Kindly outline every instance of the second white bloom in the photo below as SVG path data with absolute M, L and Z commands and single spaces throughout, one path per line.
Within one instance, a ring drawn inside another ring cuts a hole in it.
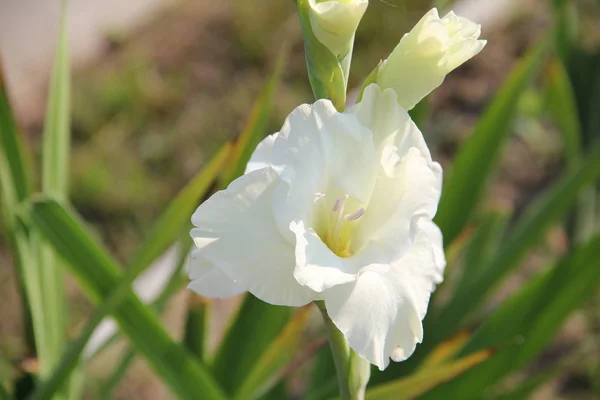
M 247 290 L 266 302 L 279 305 L 297 306 L 324 299 L 328 314 L 354 350 L 365 359 L 383 369 L 389 364 L 389 360 L 400 361 L 409 357 L 423 337 L 422 325 L 431 292 L 442 279 L 445 262 L 440 231 L 432 221 L 441 193 L 441 167 L 432 160 L 421 133 L 397 101 L 395 92 L 372 85 L 366 89 L 361 102 L 343 113 L 337 112 L 329 100 L 321 100 L 312 105 L 302 105 L 291 113 L 280 132 L 270 136 L 258 146 L 244 175 L 200 206 L 192 218 L 195 228 L 191 233 L 197 247 L 191 267 L 191 289 L 209 297 L 227 297 Z

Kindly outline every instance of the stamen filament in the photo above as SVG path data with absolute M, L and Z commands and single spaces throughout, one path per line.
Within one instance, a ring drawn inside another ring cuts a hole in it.
M 354 214 L 346 214 L 344 217 L 345 220 L 350 221 L 354 221 L 360 219 L 364 214 L 365 210 L 366 209 L 362 208 L 353 213 Z

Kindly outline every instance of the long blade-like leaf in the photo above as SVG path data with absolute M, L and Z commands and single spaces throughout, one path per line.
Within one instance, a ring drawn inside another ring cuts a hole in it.
M 66 1 L 63 1 L 60 28 L 60 34 L 50 84 L 43 136 L 42 171 L 42 189 L 44 193 L 49 194 L 64 201 L 68 196 L 68 187 L 69 173 L 68 169 L 70 142 L 70 74 L 68 44 L 68 28 L 66 8 Z M 35 329 L 45 329 L 48 337 L 48 359 L 41 359 L 41 375 L 47 377 L 58 362 L 66 340 L 67 316 L 68 316 L 63 284 L 63 273 L 53 250 L 41 241 L 35 240 L 36 249 L 39 253 L 39 270 L 42 295 L 44 299 L 45 313 L 45 326 Z
M 510 215 L 506 212 L 498 210 L 491 212 L 482 219 L 465 249 L 464 260 L 464 268 L 460 280 L 456 286 L 455 292 L 459 293 L 469 289 L 469 286 L 477 284 L 477 280 L 484 276 L 486 271 L 482 269 L 488 266 L 491 259 L 495 256 L 504 234 Z
M 129 269 L 141 272 L 179 238 L 182 230 L 186 227 L 194 210 L 208 192 L 216 177 L 220 171 L 231 151 L 231 145 L 227 142 L 211 160 L 179 193 L 169 204 L 153 227 L 149 236 L 131 261 Z
M 25 155 L 24 147 L 15 122 L 12 110 L 7 94 L 2 69 L 2 64 L 0 58 L 0 150 L 1 154 L 0 161 L 0 177 L 2 184 L 2 191 L 5 197 L 8 192 L 12 193 L 13 202 L 22 202 L 29 196 L 32 190 L 30 167 L 29 163 Z
M 189 246 L 185 247 L 184 243 L 188 243 L 187 235 L 181 244 L 184 248 L 180 256 L 175 273 L 172 275 L 171 279 L 157 299 L 152 302 L 152 309 L 159 314 L 163 311 L 169 300 L 172 299 L 174 293 L 180 290 L 188 280 L 181 275 L 181 273 L 187 260 L 187 255 L 189 252 Z M 126 375 L 126 372 L 136 358 L 136 353 L 135 349 L 130 347 L 124 352 L 116 367 L 111 372 L 108 378 L 103 382 L 100 397 L 102 399 L 113 399 L 113 393 L 117 386 Z
M 452 360 L 464 347 L 470 338 L 470 334 L 466 332 L 462 332 L 450 339 L 442 343 L 429 353 L 427 357 L 419 366 L 419 370 L 424 371 L 430 368 L 435 367 Z
M 247 400 L 259 398 L 278 382 L 273 379 L 278 371 L 287 363 L 291 361 L 293 357 L 310 311 L 310 307 L 305 307 L 299 311 L 284 328 L 276 339 L 266 350 L 259 359 L 247 373 L 243 382 L 237 390 L 234 399 Z
M 483 276 L 474 283 L 456 294 L 448 306 L 440 313 L 440 317 L 433 321 L 440 329 L 432 334 L 444 335 L 452 332 L 468 314 L 481 304 L 486 296 L 511 270 L 515 268 L 530 248 L 538 242 L 548 227 L 565 216 L 570 207 L 576 200 L 580 191 L 600 177 L 600 146 L 596 146 L 585 161 L 569 173 L 550 190 L 545 193 L 539 200 L 530 205 L 517 224 L 497 251 L 496 256 L 489 260 L 489 265 L 482 266 Z
M 508 138 L 517 107 L 518 100 L 534 76 L 547 52 L 548 47 L 546 42 L 542 42 L 531 50 L 527 57 L 520 62 L 503 85 L 487 110 L 478 123 L 472 135 L 462 147 L 455 158 L 448 178 L 444 188 L 435 220 L 443 232 L 445 245 L 449 245 L 465 226 L 473 212 L 498 159 L 506 139 Z
M 2 70 L 2 62 L 0 58 L 0 201 L 2 205 L 2 222 L 5 229 L 5 236 L 13 255 L 13 262 L 16 268 L 19 287 L 23 304 L 23 317 L 26 333 L 27 345 L 30 351 L 34 351 L 37 343 L 39 347 L 43 347 L 45 342 L 44 329 L 33 330 L 33 326 L 43 326 L 43 303 L 39 286 L 38 274 L 31 256 L 31 251 L 28 240 L 16 222 L 15 212 L 19 204 L 29 197 L 32 191 L 32 187 L 29 161 L 25 153 L 25 149 L 15 121 L 7 93 Z
M 559 59 L 555 58 L 549 61 L 545 76 L 546 82 L 546 100 L 548 109 L 552 117 L 556 123 L 562 136 L 565 149 L 565 153 L 568 164 L 571 166 L 575 165 L 581 156 L 581 125 L 579 119 L 575 97 L 567 72 L 562 63 Z
M 366 398 L 370 400 L 399 400 L 412 399 L 443 383 L 456 377 L 468 370 L 481 363 L 490 357 L 493 352 L 484 350 L 443 365 L 433 368 L 427 369 L 402 379 L 367 390 Z
M 214 376 L 228 393 L 232 394 L 236 392 L 245 379 L 247 372 L 251 370 L 278 335 L 287 323 L 294 310 L 289 307 L 275 306 L 267 304 L 249 294 L 245 299 L 239 310 L 237 315 L 225 337 L 214 359 L 213 368 Z M 252 345 L 248 347 L 248 338 L 252 338 Z
M 474 335 L 463 351 L 464 354 L 492 346 L 500 349 L 492 357 L 477 368 L 429 393 L 426 399 L 451 398 L 475 398 L 489 388 L 508 373 L 519 369 L 535 358 L 550 342 L 570 313 L 578 307 L 595 292 L 600 282 L 600 236 L 596 236 L 590 242 L 573 252 L 548 273 L 544 273 L 502 305 L 484 324 Z
M 182 347 L 174 342 L 153 313 L 129 289 L 114 314 L 123 333 L 128 336 L 132 343 L 146 358 L 153 369 L 178 396 L 185 398 L 222 399 L 223 395 L 220 389 L 207 370 Z M 23 216 L 24 221 L 39 230 L 43 236 L 63 258 L 86 291 L 96 302 L 109 301 L 112 290 L 119 286 L 120 270 L 115 261 L 92 239 L 79 218 L 54 200 L 43 198 L 32 202 L 28 213 Z

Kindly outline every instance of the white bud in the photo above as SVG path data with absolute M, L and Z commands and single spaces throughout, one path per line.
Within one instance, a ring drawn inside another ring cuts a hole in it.
M 309 15 L 311 28 L 316 38 L 323 44 L 337 57 L 344 57 L 347 52 L 351 50 L 356 30 L 361 19 L 365 12 L 368 5 L 368 0 L 309 0 Z
M 377 83 L 383 88 L 391 88 L 396 91 L 399 103 L 406 109 L 411 109 L 424 97 L 441 84 L 447 74 L 480 52 L 488 41 L 478 39 L 481 32 L 481 26 L 467 19 L 450 12 L 443 18 L 439 18 L 437 9 L 433 8 L 421 19 L 411 31 L 404 36 L 385 62 L 381 66 L 378 74 Z

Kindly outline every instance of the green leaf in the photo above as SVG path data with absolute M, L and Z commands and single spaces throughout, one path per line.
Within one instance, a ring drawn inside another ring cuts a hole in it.
M 516 114 L 518 100 L 523 92 L 528 86 L 538 70 L 548 50 L 548 46 L 545 41 L 533 48 L 511 73 L 476 126 L 472 135 L 460 149 L 454 160 L 446 181 L 435 220 L 443 233 L 445 246 L 449 245 L 463 229 L 475 210 L 480 197 L 503 149 L 503 145 L 511 132 L 512 122 Z
M 178 260 L 177 267 L 170 280 L 161 293 L 152 303 L 152 309 L 158 314 L 162 313 L 168 301 L 172 299 L 173 295 L 180 290 L 188 282 L 188 278 L 180 275 L 187 261 L 187 257 L 189 253 L 189 240 L 186 233 L 186 240 L 181 239 L 181 244 L 184 248 L 181 252 L 180 259 Z M 113 393 L 117 386 L 126 375 L 126 373 L 137 354 L 133 348 L 130 347 L 121 353 L 124 355 L 120 359 L 117 365 L 111 372 L 110 376 L 102 383 L 102 390 L 99 396 L 102 399 L 114 399 Z M 100 353 L 102 349 L 101 347 L 96 354 Z M 107 344 L 111 341 L 110 339 Z
M 490 399 L 497 400 L 515 400 L 530 399 L 535 391 L 543 384 L 551 379 L 564 370 L 564 369 L 555 368 L 550 371 L 544 371 L 528 378 L 517 386 L 497 396 L 490 396 Z
M 445 382 L 459 376 L 466 371 L 483 362 L 490 357 L 491 353 L 490 351 L 483 350 L 449 363 L 443 364 L 437 367 L 432 367 L 396 381 L 378 386 L 368 390 L 365 397 L 370 400 L 395 400 L 412 399 Z M 439 397 L 442 398 L 451 398 L 449 397 Z M 455 397 L 458 398 L 467 398 L 465 397 Z
M 311 374 L 311 378 L 306 393 L 303 398 L 306 400 L 324 400 L 335 396 L 339 391 L 334 360 L 331 350 L 327 346 L 319 351 L 315 357 L 313 370 Z
M 209 331 L 208 326 L 211 308 L 207 302 L 199 296 L 192 293 L 189 294 L 188 310 L 185 325 L 185 332 L 183 342 L 190 351 L 202 360 L 206 360 L 206 347 L 208 340 L 208 335 Z
M 7 94 L 0 62 L 0 149 L 1 153 L 0 162 L 0 177 L 2 184 L 3 197 L 9 197 L 12 205 L 22 202 L 29 196 L 32 191 L 31 174 L 29 161 L 26 156 L 25 150 L 22 142 L 22 138 L 19 134 Z
M 45 341 L 44 330 L 33 331 L 33 325 L 43 326 L 43 303 L 39 286 L 38 275 L 33 262 L 28 240 L 25 234 L 17 224 L 15 212 L 19 204 L 25 200 L 32 192 L 31 176 L 30 171 L 31 167 L 25 151 L 21 136 L 16 125 L 12 110 L 6 91 L 0 60 L 0 201 L 2 205 L 2 220 L 5 230 L 5 236 L 13 255 L 13 262 L 16 268 L 19 287 L 23 304 L 23 320 L 26 333 L 27 346 L 31 352 L 35 351 L 36 343 L 41 347 Z
M 154 226 L 149 236 L 144 242 L 141 248 L 136 253 L 128 269 L 128 274 L 132 281 L 139 275 L 147 269 L 150 264 L 180 237 L 181 232 L 188 223 L 191 215 L 197 205 L 208 192 L 221 168 L 227 159 L 231 146 L 227 142 L 211 160 L 177 195 L 168 205 Z
M 339 112 L 343 111 L 346 103 L 346 84 L 342 68 L 336 56 L 314 36 L 310 23 L 308 12 L 308 4 L 309 0 L 298 0 L 298 9 L 304 40 L 305 54 L 307 67 L 310 83 L 314 93 L 315 99 L 330 99 Z
M 551 189 L 543 194 L 538 200 L 531 204 L 515 226 L 507 236 L 493 258 L 481 268 L 484 272 L 481 278 L 461 291 L 456 293 L 448 306 L 440 313 L 440 317 L 430 322 L 441 328 L 432 334 L 436 337 L 450 333 L 459 325 L 466 315 L 482 303 L 488 293 L 518 264 L 531 248 L 539 242 L 546 230 L 554 223 L 564 217 L 578 197 L 581 191 L 600 177 L 600 146 L 596 146 L 587 159 L 576 168 L 570 172 Z
M 477 285 L 477 280 L 484 276 L 486 271 L 482 269 L 488 266 L 491 259 L 495 257 L 499 246 L 503 238 L 510 216 L 507 212 L 499 210 L 495 210 L 486 215 L 479 224 L 472 236 L 465 250 L 464 259 L 464 269 L 459 282 L 456 287 L 455 292 L 459 293 L 463 292 L 473 285 Z
M 64 199 L 67 195 L 69 175 L 68 167 L 70 143 L 70 75 L 68 45 L 68 27 L 66 11 L 66 2 L 64 0 L 60 26 L 61 26 L 59 42 L 50 83 L 49 96 L 44 127 L 43 142 L 42 181 L 42 188 L 45 193 Z
M 70 135 L 70 69 L 69 64 L 68 41 L 67 2 L 63 1 L 62 6 L 59 41 L 50 82 L 49 94 L 44 126 L 42 156 L 42 191 L 64 201 L 68 195 Z M 47 377 L 58 362 L 66 341 L 66 334 L 68 315 L 63 282 L 63 274 L 55 254 L 52 249 L 34 235 L 34 248 L 39 254 L 39 269 L 41 289 L 44 305 L 45 326 L 34 329 L 45 329 L 47 337 L 47 356 L 41 359 L 41 377 Z
M 289 321 L 293 311 L 291 307 L 274 306 L 263 302 L 248 293 L 215 356 L 212 369 L 215 377 L 221 384 L 225 391 L 230 394 L 236 393 L 244 382 L 247 374 L 252 369 Z M 251 345 L 247 344 L 250 337 Z
M 565 149 L 566 160 L 569 166 L 575 165 L 578 161 L 582 153 L 581 144 L 581 129 L 574 92 L 570 82 L 568 74 L 561 61 L 555 57 L 549 61 L 545 76 L 547 108 L 558 127 L 559 132 L 562 136 Z
M 475 398 L 508 373 L 520 369 L 537 356 L 551 341 L 570 313 L 578 307 L 594 293 L 600 283 L 600 236 L 596 236 L 588 243 L 573 252 L 547 273 L 543 273 L 501 306 L 474 335 L 463 351 L 463 355 L 483 348 L 494 347 L 499 349 L 492 357 L 477 368 L 429 393 L 425 399 L 437 399 L 441 396 L 448 398 Z
M 129 268 L 140 273 L 180 237 L 182 231 L 187 225 L 194 210 L 208 192 L 230 153 L 231 149 L 230 143 L 226 143 L 209 162 L 177 195 L 169 204 L 158 220 L 154 225 L 148 238 L 146 238 L 141 248 L 134 256 Z
M 232 152 L 226 168 L 219 181 L 219 186 L 223 188 L 227 187 L 229 183 L 244 173 L 247 164 L 252 154 L 261 140 L 265 137 L 277 87 L 282 77 L 282 75 L 289 52 L 287 44 L 283 44 L 271 75 L 254 104 L 253 108 L 242 132 L 232 143 Z
M 9 400 L 12 398 L 8 391 L 4 386 L 4 382 L 0 382 L 0 400 Z
M 299 310 L 267 349 L 262 354 L 259 360 L 247 371 L 246 376 L 233 398 L 240 400 L 248 400 L 260 398 L 278 383 L 276 374 L 287 364 L 291 361 L 297 351 L 298 343 L 309 315 L 310 309 L 310 305 Z
M 453 360 L 464 347 L 470 338 L 470 334 L 466 332 L 460 332 L 460 333 L 439 345 L 429 353 L 422 363 L 419 364 L 419 370 L 422 371 L 435 367 Z
M 223 395 L 219 387 L 204 366 L 182 347 L 174 342 L 154 313 L 147 308 L 131 290 L 111 294 L 122 278 L 119 266 L 90 236 L 81 220 L 72 212 L 64 208 L 54 200 L 44 198 L 32 201 L 27 213 L 23 216 L 24 222 L 32 224 L 64 259 L 67 265 L 90 297 L 97 302 L 121 303 L 113 314 L 123 332 L 140 353 L 144 355 L 152 368 L 180 398 L 224 399 Z M 113 299 L 118 295 L 124 295 L 123 299 Z
M 595 143 L 600 139 L 600 115 L 597 111 L 600 100 L 600 74 L 598 74 L 600 67 L 600 51 L 590 52 L 581 48 L 574 47 L 572 50 L 566 65 L 577 103 L 578 113 L 581 125 L 582 133 L 582 141 L 584 151 Z

